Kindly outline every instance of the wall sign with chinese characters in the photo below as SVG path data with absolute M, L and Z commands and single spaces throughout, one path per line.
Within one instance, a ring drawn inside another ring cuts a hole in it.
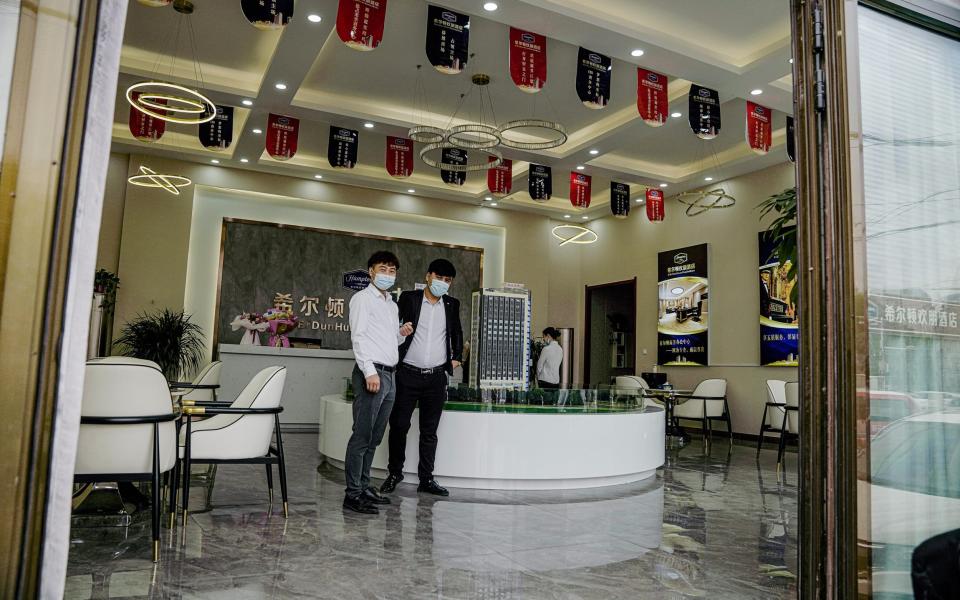
M 590 207 L 592 176 L 575 171 L 570 172 L 570 201 L 573 207 L 584 209 Z
M 655 127 L 662 126 L 666 120 L 669 108 L 668 91 L 668 79 L 666 75 L 638 67 L 637 72 L 637 101 L 638 111 L 645 124 Z
M 718 91 L 694 84 L 690 88 L 688 99 L 688 120 L 691 128 L 698 137 L 707 140 L 715 138 L 719 134 L 721 127 L 721 110 Z
M 330 126 L 329 130 L 328 151 L 328 161 L 332 168 L 342 168 L 351 169 L 355 167 L 357 162 L 359 134 L 358 131 L 334 126 Z
M 288 160 L 296 154 L 299 129 L 299 119 L 270 113 L 268 119 L 266 139 L 266 149 L 272 158 L 279 160 Z
M 339 37 L 347 46 L 356 50 L 365 51 L 373 50 L 379 46 L 383 37 L 387 7 L 387 0 L 340 0 L 337 13 L 336 28 Z
M 225 149 L 229 147 L 232 142 L 234 108 L 227 106 L 218 106 L 216 108 L 216 116 L 212 120 L 199 124 L 198 129 L 198 137 L 201 143 L 205 148 L 212 149 Z
M 528 193 L 534 201 L 545 202 L 551 199 L 552 195 L 552 169 L 548 166 L 531 163 L 528 172 Z
M 578 96 L 585 106 L 594 109 L 604 108 L 608 104 L 610 97 L 612 70 L 612 62 L 610 57 L 580 47 L 578 53 L 578 59 L 576 77 L 576 89 Z
M 442 165 L 453 165 L 462 166 L 467 164 L 468 160 L 468 153 L 464 150 L 457 148 L 443 148 L 441 155 L 441 167 L 440 172 L 441 178 L 445 184 L 457 187 L 463 186 L 466 180 L 466 172 L 444 169 Z
M 298 329 L 289 334 L 294 346 L 303 341 L 333 349 L 350 349 L 349 302 L 353 294 L 366 288 L 370 281 L 366 267 L 366 259 L 376 250 L 387 250 L 396 254 L 403 265 L 394 292 L 414 289 L 417 283 L 422 283 L 428 264 L 436 258 L 446 258 L 456 266 L 457 276 L 449 294 L 464 300 L 482 284 L 482 250 L 477 248 L 453 247 L 412 240 L 376 238 L 358 234 L 231 219 L 224 219 L 222 231 L 222 260 L 217 303 L 216 332 L 218 343 L 238 344 L 244 331 L 233 331 L 229 324 L 237 314 L 265 311 L 270 308 L 289 310 L 299 317 Z M 461 301 L 461 320 L 468 331 L 470 324 L 470 302 Z
M 746 139 L 749 146 L 755 153 L 763 155 L 767 154 L 771 145 L 772 133 L 772 114 L 770 109 L 750 101 L 746 101 Z
M 796 277 L 789 277 L 791 261 L 781 262 L 773 239 L 764 232 L 760 232 L 758 236 L 759 256 L 760 324 L 760 365 L 798 367 L 799 333 L 796 307 L 791 297 L 792 291 L 796 284 Z
M 611 192 L 610 201 L 611 211 L 614 217 L 623 219 L 628 217 L 630 212 L 630 187 L 628 184 L 611 181 Z
M 386 169 L 391 177 L 400 178 L 404 178 L 408 177 L 412 174 L 414 167 L 413 141 L 409 139 L 400 137 L 386 136 Z
M 708 244 L 703 244 L 658 253 L 658 364 L 674 366 L 706 366 L 708 362 L 708 327 L 709 305 L 708 270 Z
M 426 54 L 430 63 L 439 71 L 446 74 L 458 74 L 466 67 L 468 57 L 469 35 L 469 16 L 434 5 L 428 5 L 426 40 Z
M 294 8 L 294 0 L 241 0 L 241 9 L 246 19 L 255 27 L 259 29 L 276 29 L 285 27 L 293 16 Z
M 503 159 L 500 165 L 494 168 L 488 169 L 487 176 L 488 189 L 492 195 L 499 198 L 504 197 L 510 194 L 512 189 L 512 159 Z M 492 162 L 497 159 L 491 156 L 488 161 Z
M 131 105 L 128 120 L 128 124 L 131 135 L 137 140 L 147 142 L 153 142 L 159 140 L 165 132 L 165 121 L 146 114 Z M 134 91 L 131 96 L 135 103 L 140 96 L 140 92 Z M 166 99 L 159 99 L 155 101 L 166 105 Z
M 547 40 L 545 36 L 511 27 L 509 33 L 509 67 L 511 78 L 517 87 L 526 93 L 535 93 L 540 91 L 546 83 L 547 71 Z

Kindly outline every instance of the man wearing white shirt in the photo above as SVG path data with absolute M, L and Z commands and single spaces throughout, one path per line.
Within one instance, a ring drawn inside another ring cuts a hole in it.
M 377 504 L 389 504 L 390 500 L 382 496 L 370 484 L 370 470 L 375 452 L 383 437 L 396 394 L 395 370 L 399 359 L 398 345 L 414 331 L 411 322 L 400 325 L 398 308 L 388 290 L 395 284 L 399 261 L 395 255 L 386 251 L 374 253 L 367 262 L 371 284 L 351 298 L 349 312 L 352 344 L 356 362 L 352 377 L 354 393 L 353 412 L 353 432 L 348 442 L 344 462 L 345 468 L 346 490 L 343 507 L 360 513 L 378 514 Z
M 558 389 L 560 382 L 560 369 L 563 358 L 563 352 L 562 348 L 557 341 L 560 335 L 558 330 L 552 327 L 547 327 L 543 332 L 543 338 L 546 343 L 541 352 L 537 365 L 537 378 L 542 389 Z

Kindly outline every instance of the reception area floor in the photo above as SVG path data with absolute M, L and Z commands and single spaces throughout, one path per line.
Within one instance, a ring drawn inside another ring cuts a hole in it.
M 270 514 L 263 466 L 229 465 L 218 468 L 211 511 L 191 514 L 186 528 L 164 529 L 162 559 L 157 566 L 150 560 L 149 517 L 127 528 L 73 528 L 65 598 L 117 598 L 248 599 L 261 598 L 388 599 L 553 598 L 571 599 L 792 598 L 796 597 L 797 501 L 796 455 L 788 452 L 785 473 L 778 481 L 774 445 L 756 460 L 754 447 L 736 444 L 729 453 L 726 438 L 717 439 L 708 455 L 698 441 L 685 448 L 668 452 L 666 466 L 645 482 L 590 490 L 538 492 L 452 490 L 449 498 L 416 495 L 415 486 L 401 485 L 391 505 L 375 517 L 342 511 L 343 472 L 318 462 L 316 434 L 285 434 L 290 490 L 290 517 L 284 520 L 278 496 Z

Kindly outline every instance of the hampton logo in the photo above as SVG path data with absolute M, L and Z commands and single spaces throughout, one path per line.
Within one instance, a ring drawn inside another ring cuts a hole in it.
M 358 269 L 357 269 L 342 273 L 342 285 L 344 288 L 356 291 L 361 291 L 367 288 L 371 281 L 367 270 Z
M 443 19 L 447 21 L 452 23 L 456 23 L 457 21 L 457 15 L 451 12 L 446 12 L 446 11 L 441 14 Z
M 658 200 L 662 199 L 662 192 L 658 190 L 649 190 L 649 195 L 650 199 L 654 200 Z M 684 263 L 686 259 L 687 258 L 684 258 Z M 685 253 L 683 256 L 686 257 Z M 676 256 L 675 259 L 676 261 Z
M 588 55 L 588 59 L 592 62 L 597 63 L 601 63 L 603 58 L 599 55 L 592 53 Z
M 536 39 L 534 35 L 530 33 L 522 33 L 521 36 L 521 40 L 526 43 L 532 44 L 535 43 Z
M 352 139 L 354 131 L 344 129 L 340 129 L 339 131 L 339 135 L 350 138 Z
M 279 117 L 276 121 L 277 124 L 284 126 L 286 126 L 290 124 L 290 120 L 286 117 Z
M 659 77 L 658 75 L 653 73 L 649 73 L 647 76 L 647 80 L 652 82 L 655 83 L 659 82 Z
M 682 265 L 688 262 L 689 259 L 688 254 L 684 252 L 676 253 L 673 258 L 673 262 L 678 265 Z
M 755 114 L 763 116 L 767 113 L 764 107 L 760 106 L 755 106 L 754 110 Z
M 709 89 L 701 88 L 697 94 L 701 97 L 708 98 L 712 95 Z
M 460 158 L 461 154 L 460 150 L 456 149 L 451 149 L 448 151 L 448 155 L 455 158 Z
M 579 182 L 585 182 L 586 180 L 585 176 L 583 175 L 577 174 L 576 176 L 576 180 Z
M 407 140 L 402 138 L 395 138 L 393 142 L 394 145 L 400 147 L 406 147 L 407 145 Z

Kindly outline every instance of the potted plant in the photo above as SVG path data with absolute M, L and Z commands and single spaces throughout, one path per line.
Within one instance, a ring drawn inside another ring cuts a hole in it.
M 153 361 L 159 365 L 167 381 L 178 381 L 180 377 L 186 378 L 197 370 L 200 366 L 203 355 L 203 338 L 200 326 L 190 321 L 190 316 L 181 311 L 174 311 L 165 309 L 150 314 L 142 313 L 123 326 L 120 336 L 115 340 L 121 355 Z
M 797 230 L 795 226 L 797 217 L 797 192 L 795 186 L 772 196 L 761 202 L 757 207 L 760 212 L 760 219 L 764 218 L 771 214 L 776 215 L 764 234 L 773 244 L 777 255 L 782 265 L 789 261 L 790 267 L 787 278 L 794 279 L 797 275 L 798 263 Z M 799 286 L 794 285 L 790 292 L 790 298 L 792 302 L 797 303 Z

